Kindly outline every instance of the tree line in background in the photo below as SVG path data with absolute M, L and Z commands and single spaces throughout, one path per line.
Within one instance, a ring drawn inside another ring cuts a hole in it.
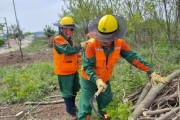
M 168 41 L 169 42 L 174 42 L 179 40 L 180 38 L 180 0 L 150 0 L 152 1 L 146 0 L 95 0 L 97 1 L 91 0 L 64 0 L 65 8 L 62 8 L 63 13 L 62 16 L 68 15 L 73 17 L 75 21 L 81 28 L 83 29 L 78 31 L 78 35 L 76 35 L 76 38 L 82 38 L 82 36 L 84 36 L 85 31 L 91 20 L 97 17 L 102 16 L 106 14 L 111 14 L 120 15 L 124 16 L 127 21 L 128 25 L 128 31 L 126 35 L 126 37 L 128 37 L 134 40 L 136 44 L 146 42 L 150 40 L 151 41 L 164 39 Z
M 30 32 L 25 32 L 24 34 L 22 29 L 20 29 L 20 34 L 19 36 L 17 25 L 13 25 L 13 24 L 9 26 L 8 27 L 8 28 L 3 28 L 6 26 L 3 26 L 0 30 L 0 35 L 2 35 L 6 40 L 7 36 L 9 38 L 18 38 L 20 35 L 23 39 L 23 37 L 31 34 Z M 0 26 L 4 24 L 0 23 Z M 7 29 L 8 29 L 8 33 L 7 34 Z
M 110 14 L 121 15 L 127 20 L 128 26 L 128 30 L 126 36 L 131 39 L 137 44 L 142 43 L 146 43 L 148 40 L 152 43 L 157 40 L 165 40 L 168 42 L 177 42 L 180 38 L 180 0 L 150 0 L 152 1 L 146 0 L 92 0 L 63 0 L 65 5 L 62 9 L 63 13 L 59 16 L 61 17 L 66 15 L 71 16 L 74 18 L 76 25 L 77 23 L 80 27 L 75 34 L 75 38 L 78 41 L 85 39 L 85 35 L 87 32 L 87 28 L 88 26 L 94 18 L 102 16 L 106 14 Z M 9 28 L 9 32 L 8 36 L 11 38 L 18 38 L 17 26 L 12 24 Z M 49 38 L 53 34 L 54 36 L 56 32 L 51 25 L 46 25 L 43 31 L 45 35 Z M 32 34 L 29 32 L 24 33 L 21 29 L 21 36 L 26 36 Z

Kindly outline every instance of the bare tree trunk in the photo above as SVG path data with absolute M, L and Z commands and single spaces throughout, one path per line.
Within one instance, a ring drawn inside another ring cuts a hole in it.
M 13 0 L 13 4 L 15 15 L 17 26 L 18 34 L 17 38 L 18 36 L 19 45 L 19 49 L 21 54 L 21 58 L 23 61 L 23 55 L 21 47 L 21 43 L 22 37 L 21 39 L 22 35 L 19 27 L 19 21 L 18 21 L 15 7 L 15 3 L 14 0 Z
M 166 23 L 167 28 L 166 32 L 168 37 L 168 41 L 172 40 L 171 39 L 171 34 L 170 23 L 170 19 L 168 15 L 167 6 L 167 0 L 162 0 L 164 7 L 165 11 Z
M 177 41 L 178 37 L 178 29 L 180 22 L 180 0 L 176 0 L 176 15 L 174 27 L 174 41 Z
M 18 39 L 19 43 L 19 49 L 21 54 L 21 58 L 23 61 L 23 57 L 22 46 L 21 48 L 22 43 L 21 34 Z

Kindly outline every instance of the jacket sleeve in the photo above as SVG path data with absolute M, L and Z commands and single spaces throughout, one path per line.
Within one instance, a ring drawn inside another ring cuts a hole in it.
M 88 43 L 88 44 L 85 50 L 84 54 L 83 63 L 83 67 L 84 71 L 88 74 L 89 78 L 89 80 L 95 83 L 98 78 L 93 69 L 95 66 L 95 50 L 91 43 Z
M 151 68 L 150 69 L 150 65 L 142 58 L 134 51 L 132 50 L 131 49 L 125 41 L 124 40 L 121 47 L 121 51 L 120 55 L 128 61 L 129 63 L 138 68 L 141 70 L 142 70 L 148 73 L 149 74 L 150 74 L 155 71 Z
M 80 44 L 78 44 L 75 46 L 70 46 L 69 44 L 65 44 L 57 43 L 61 40 L 55 39 L 54 42 L 54 46 L 56 50 L 59 54 L 63 54 L 61 53 L 68 55 L 72 55 L 77 53 L 80 52 L 81 48 L 82 49 Z

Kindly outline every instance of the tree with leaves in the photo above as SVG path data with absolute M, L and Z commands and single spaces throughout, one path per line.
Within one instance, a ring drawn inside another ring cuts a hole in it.
M 48 45 L 50 47 L 52 47 L 53 43 L 54 36 L 56 32 L 51 26 L 48 25 L 47 24 L 43 30 L 45 35 L 49 38 Z

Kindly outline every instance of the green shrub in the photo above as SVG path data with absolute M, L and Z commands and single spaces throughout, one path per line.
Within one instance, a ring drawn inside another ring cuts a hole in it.
M 4 38 L 0 37 L 0 46 L 4 45 Z
M 132 111 L 132 103 L 130 102 L 125 103 L 121 103 L 121 102 L 117 100 L 113 100 L 113 102 L 111 102 L 105 110 L 106 111 L 108 111 L 108 116 L 112 117 L 111 118 L 111 120 L 127 120 L 130 115 L 131 115 Z

